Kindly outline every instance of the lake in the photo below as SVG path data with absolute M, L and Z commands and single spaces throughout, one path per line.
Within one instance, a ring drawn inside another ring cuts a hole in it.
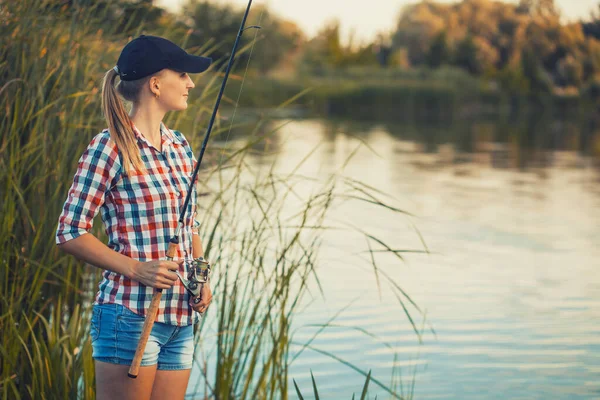
M 270 150 L 277 149 L 276 172 L 291 171 L 310 151 L 319 146 L 296 173 L 322 179 L 339 170 L 351 153 L 353 157 L 341 174 L 383 191 L 379 199 L 413 215 L 409 216 L 359 201 L 348 201 L 331 210 L 329 223 L 349 222 L 383 241 L 394 250 L 417 250 L 401 254 L 405 261 L 387 252 L 373 253 L 380 273 L 377 281 L 364 235 L 353 229 L 325 231 L 320 252 L 319 278 L 326 294 L 324 298 L 316 291 L 293 321 L 293 342 L 302 343 L 312 339 L 321 324 L 327 324 L 310 345 L 316 349 L 304 349 L 290 366 L 290 377 L 295 379 L 306 398 L 312 398 L 311 369 L 322 399 L 350 399 L 353 393 L 360 397 L 365 377 L 343 363 L 323 353 L 328 352 L 366 372 L 387 386 L 393 386 L 407 398 L 424 399 L 600 399 L 600 194 L 600 134 L 565 122 L 532 119 L 522 122 L 457 121 L 450 124 L 421 124 L 401 125 L 315 119 L 275 121 L 275 126 L 282 126 L 270 141 Z M 390 275 L 422 311 L 418 312 L 404 297 L 404 303 L 421 335 L 421 342 L 383 273 Z M 368 398 L 389 399 L 388 393 L 372 381 Z M 255 156 L 249 161 L 257 168 L 274 160 L 273 156 Z M 302 348 L 292 344 L 290 354 L 293 358 Z M 372 250 L 381 250 L 383 246 L 371 240 Z M 298 398 L 290 382 L 290 398 Z

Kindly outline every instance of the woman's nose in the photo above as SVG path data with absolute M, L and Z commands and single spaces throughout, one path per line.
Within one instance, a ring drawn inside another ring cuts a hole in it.
M 190 89 L 195 87 L 195 85 L 192 79 L 188 75 L 188 82 L 187 87 L 190 88 Z

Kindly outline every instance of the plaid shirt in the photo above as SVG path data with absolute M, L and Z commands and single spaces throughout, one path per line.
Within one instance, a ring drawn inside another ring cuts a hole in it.
M 170 238 L 174 235 L 196 161 L 190 146 L 181 132 L 168 130 L 161 123 L 162 143 L 162 152 L 152 146 L 134 126 L 134 130 L 146 173 L 122 174 L 122 163 L 115 143 L 106 130 L 95 136 L 79 160 L 77 172 L 60 216 L 56 236 L 57 245 L 66 242 L 90 231 L 93 219 L 100 210 L 108 242 L 108 248 L 137 260 L 144 261 L 165 259 Z M 97 304 L 110 303 L 120 304 L 143 316 L 150 304 L 155 289 L 105 269 L 96 297 Z M 190 325 L 198 319 L 188 302 L 189 295 L 178 279 L 176 284 L 169 290 L 163 290 L 160 307 L 156 321 L 179 326 Z M 174 259 L 192 260 L 192 234 L 197 234 L 198 224 L 195 220 L 196 200 L 196 188 L 194 187 L 184 226 L 180 233 L 180 243 Z M 187 262 L 179 269 L 182 275 L 187 277 Z

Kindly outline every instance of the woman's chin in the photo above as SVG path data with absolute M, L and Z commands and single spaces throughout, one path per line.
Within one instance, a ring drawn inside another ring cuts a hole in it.
M 188 107 L 187 101 L 185 101 L 179 105 L 177 106 L 179 107 L 174 107 L 174 110 L 172 111 L 181 111 L 187 109 Z

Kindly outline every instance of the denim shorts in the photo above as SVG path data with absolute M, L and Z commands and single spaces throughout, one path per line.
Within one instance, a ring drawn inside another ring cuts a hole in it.
M 116 364 L 130 365 L 134 357 L 138 342 L 141 335 L 145 318 L 118 304 L 95 304 L 93 307 L 90 330 L 93 352 L 92 357 L 98 361 Z M 157 365 L 158 370 L 180 370 L 192 368 L 194 348 L 194 332 L 193 325 L 183 326 L 178 326 L 155 322 L 148 340 L 142 360 L 141 366 Z

